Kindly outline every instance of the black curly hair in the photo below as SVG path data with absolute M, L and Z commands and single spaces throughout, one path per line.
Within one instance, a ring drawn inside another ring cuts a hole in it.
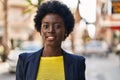
M 72 32 L 74 27 L 74 21 L 75 23 L 74 18 L 74 17 L 70 10 L 69 9 L 66 5 L 58 1 L 52 0 L 53 1 L 49 1 L 44 3 L 39 6 L 38 5 L 38 9 L 36 13 L 37 13 L 35 16 L 34 20 L 35 24 L 35 28 L 39 33 L 41 29 L 41 24 L 42 20 L 47 14 L 52 13 L 56 14 L 60 16 L 62 17 L 60 18 L 62 18 L 65 25 L 65 27 L 67 34 L 66 32 L 67 36 L 66 37 Z

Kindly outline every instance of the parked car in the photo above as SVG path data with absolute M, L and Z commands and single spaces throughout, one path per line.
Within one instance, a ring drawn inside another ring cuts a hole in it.
M 105 56 L 107 54 L 108 50 L 108 46 L 106 42 L 104 41 L 94 40 L 89 41 L 91 42 L 86 43 L 84 51 L 84 54 L 87 55 L 96 54 L 101 56 Z
M 38 50 L 42 47 L 41 45 L 35 42 L 29 41 L 25 42 L 23 42 L 20 46 L 20 47 L 10 51 L 10 54 L 8 56 L 7 62 L 9 66 L 9 72 L 16 72 L 16 67 L 19 55 L 20 54 L 26 52 L 31 53 L 29 52 L 34 52 Z

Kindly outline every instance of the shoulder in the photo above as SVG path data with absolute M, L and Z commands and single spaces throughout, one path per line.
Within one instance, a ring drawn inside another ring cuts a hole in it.
M 19 56 L 19 58 L 24 60 L 25 59 L 34 54 L 32 53 L 21 53 Z
M 25 61 L 29 59 L 30 58 L 34 58 L 34 57 L 39 55 L 41 51 L 41 48 L 39 51 L 27 53 L 21 53 L 19 56 L 19 60 Z
M 82 62 L 80 61 L 85 62 L 85 57 L 81 56 L 82 55 L 70 54 L 69 52 L 69 55 L 72 55 L 70 56 L 76 60 Z
M 19 61 L 23 61 L 23 62 L 27 60 L 30 56 L 34 55 L 34 53 L 21 53 L 19 56 Z
M 68 57 L 73 60 L 83 62 L 85 62 L 85 57 L 84 57 L 81 55 L 77 55 L 73 53 L 70 53 L 63 51 L 64 55 Z
M 86 65 L 85 61 L 85 57 L 84 57 L 80 55 L 73 54 L 65 52 L 63 55 L 66 63 L 71 64 L 71 63 L 75 65 L 76 66 L 78 67 L 76 68 L 82 70 L 80 71 L 85 71 Z
M 67 55 L 69 55 L 71 57 L 72 61 L 76 66 L 77 64 L 78 69 L 84 72 L 86 68 L 86 66 L 85 57 L 84 57 L 80 55 L 73 54 L 67 53 Z

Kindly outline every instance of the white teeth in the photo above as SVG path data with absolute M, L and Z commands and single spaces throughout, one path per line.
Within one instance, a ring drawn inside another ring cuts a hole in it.
M 47 37 L 50 38 L 55 38 L 53 37 Z
M 54 37 L 50 37 L 52 36 L 48 37 L 48 39 L 54 39 Z

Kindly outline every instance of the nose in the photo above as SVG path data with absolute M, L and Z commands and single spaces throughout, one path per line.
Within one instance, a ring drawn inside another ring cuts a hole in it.
M 55 31 L 54 26 L 51 25 L 48 30 L 49 33 L 54 33 Z

